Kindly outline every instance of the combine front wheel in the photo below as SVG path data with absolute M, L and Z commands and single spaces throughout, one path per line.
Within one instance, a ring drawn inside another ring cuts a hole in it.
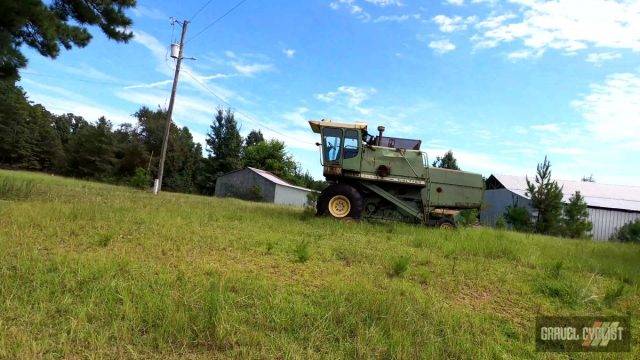
M 318 204 L 318 214 L 328 214 L 335 218 L 342 219 L 347 218 L 360 219 L 363 207 L 363 202 L 361 194 L 354 187 L 344 184 L 336 184 L 330 186 L 322 192 Z
M 450 219 L 445 218 L 441 218 L 443 219 L 438 220 L 435 226 L 441 229 L 447 229 L 447 230 L 456 228 L 456 226 L 455 222 Z

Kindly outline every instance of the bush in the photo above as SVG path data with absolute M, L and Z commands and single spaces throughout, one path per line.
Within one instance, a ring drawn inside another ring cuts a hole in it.
M 640 243 L 640 219 L 636 219 L 635 221 L 627 223 L 623 226 L 613 235 L 612 239 L 617 240 L 621 242 L 625 242 Z
M 517 231 L 531 231 L 532 227 L 531 215 L 527 209 L 516 205 L 511 205 L 513 206 L 508 206 L 504 214 L 505 222 L 510 225 L 511 228 Z
M 495 228 L 498 229 L 505 229 L 506 227 L 506 222 L 504 216 L 503 217 L 502 215 L 498 217 L 495 223 Z
M 460 225 L 465 227 L 472 226 L 476 225 L 478 222 L 478 216 L 479 214 L 477 209 L 467 209 L 460 212 L 457 223 Z
M 149 188 L 151 181 L 151 177 L 145 169 L 138 167 L 135 171 L 134 175 L 129 181 L 129 185 L 133 187 L 138 189 L 145 190 Z

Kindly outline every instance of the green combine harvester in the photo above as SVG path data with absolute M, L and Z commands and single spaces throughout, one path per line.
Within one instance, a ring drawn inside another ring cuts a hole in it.
M 348 218 L 357 219 L 362 218 L 392 220 L 420 223 L 443 228 L 451 228 L 456 226 L 456 219 L 461 210 L 480 208 L 484 190 L 484 181 L 480 174 L 430 167 L 425 153 L 420 151 L 421 141 L 383 136 L 384 127 L 378 126 L 378 135 L 374 136 L 367 132 L 367 123 L 346 124 L 323 120 L 321 121 L 309 121 L 312 131 L 321 135 L 322 161 L 324 177 L 331 184 L 320 194 L 317 205 L 317 214 L 342 219 Z

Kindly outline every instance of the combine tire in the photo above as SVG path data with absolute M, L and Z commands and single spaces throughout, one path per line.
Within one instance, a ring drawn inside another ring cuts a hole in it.
M 344 184 L 334 184 L 325 189 L 321 194 L 318 201 L 317 210 L 318 215 L 326 214 L 338 219 L 347 219 L 345 218 L 360 219 L 363 208 L 363 202 L 361 194 L 354 187 Z
M 447 229 L 447 230 L 456 228 L 456 226 L 455 222 L 450 219 L 446 218 L 442 218 L 436 222 L 436 227 L 442 229 Z

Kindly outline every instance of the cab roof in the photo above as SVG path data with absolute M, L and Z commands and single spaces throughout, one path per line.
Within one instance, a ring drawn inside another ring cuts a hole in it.
M 348 129 L 367 130 L 367 124 L 365 123 L 358 122 L 350 124 L 344 123 L 334 122 L 327 119 L 321 120 L 310 120 L 309 123 L 311 128 L 314 133 L 321 133 L 322 127 L 327 127 Z

